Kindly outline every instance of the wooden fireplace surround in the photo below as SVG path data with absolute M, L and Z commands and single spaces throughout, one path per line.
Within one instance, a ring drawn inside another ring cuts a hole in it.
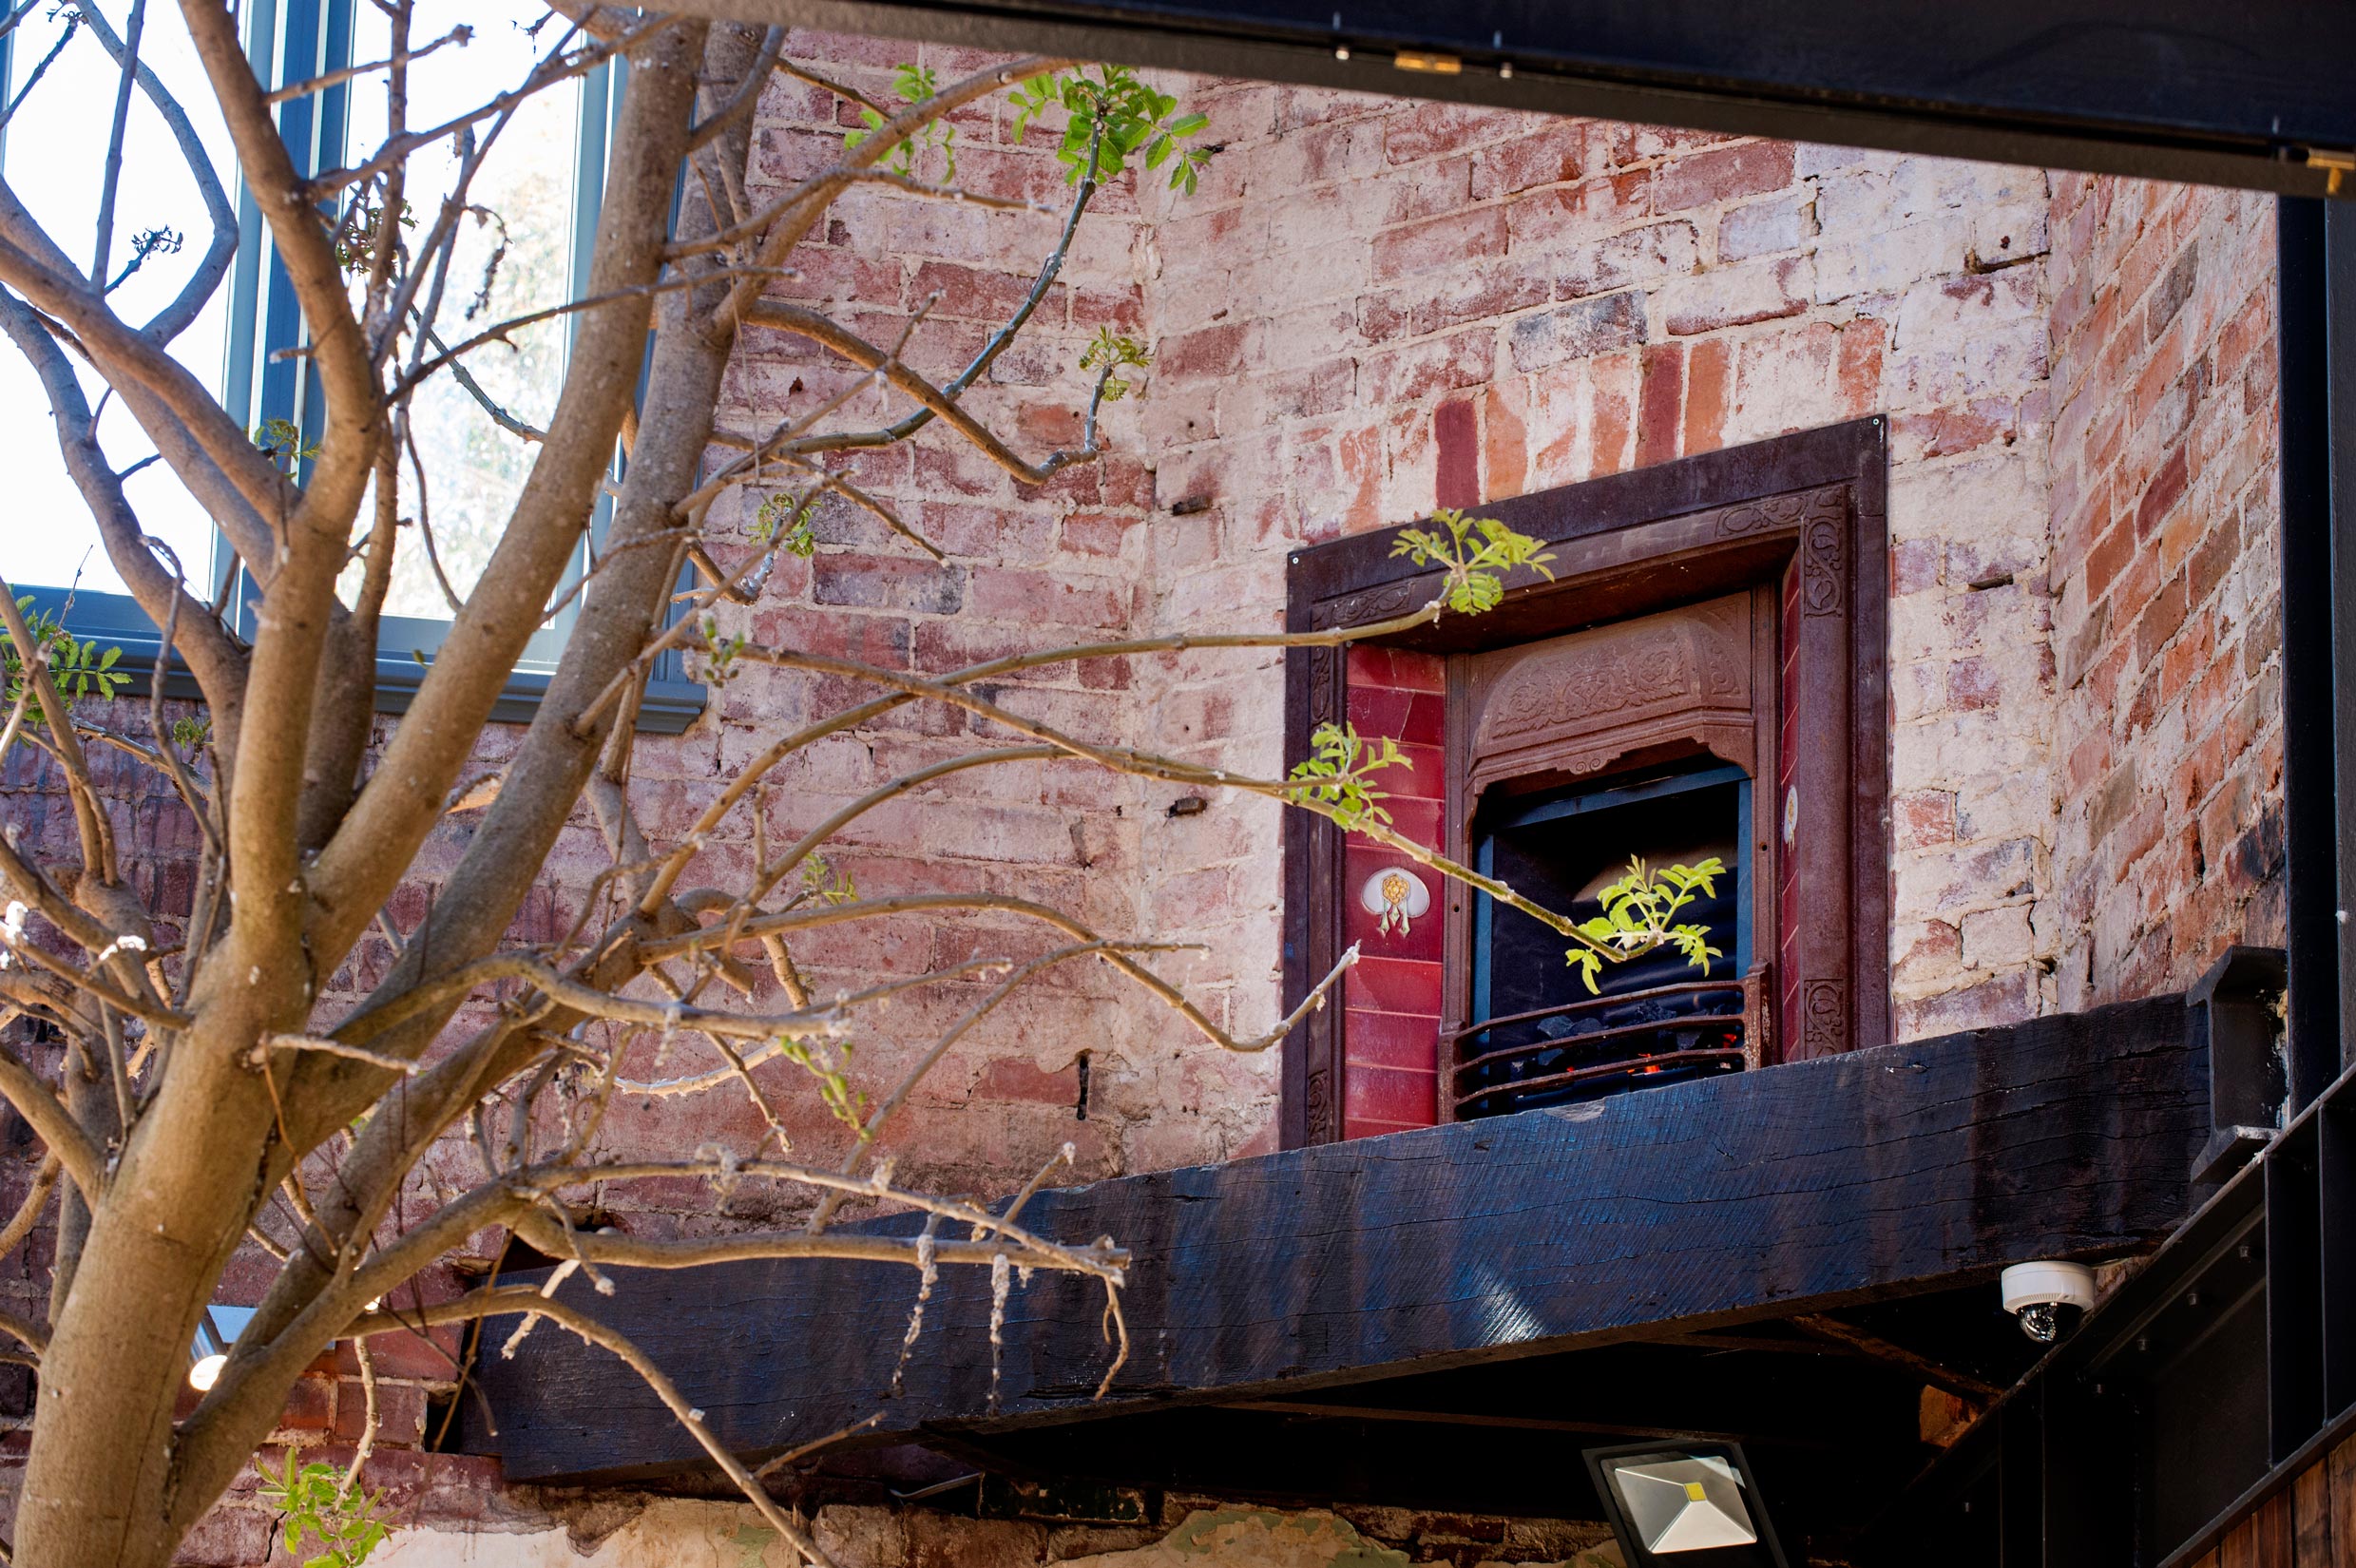
M 1745 764 L 1753 772 L 1753 887 L 1767 918 L 1753 918 L 1759 955 L 1795 971 L 1773 982 L 1791 1004 L 1768 1061 L 1794 1061 L 1886 1043 L 1889 1038 L 1887 428 L 1876 416 L 1484 505 L 1476 509 L 1552 545 L 1555 582 L 1514 573 L 1502 604 L 1481 617 L 1450 616 L 1390 643 L 1448 657 L 1447 848 L 1461 854 L 1479 793 L 1523 777 L 1561 783 L 1609 767 L 1699 751 Z M 1500 743 L 1493 721 L 1485 745 L 1472 732 L 1483 682 L 1550 650 L 1526 646 L 1690 606 L 1649 625 L 1692 636 L 1692 616 L 1714 602 L 1748 602 L 1750 622 L 1774 628 L 1786 598 L 1796 599 L 1796 637 L 1767 640 L 1780 659 L 1755 653 L 1741 708 L 1702 689 L 1618 723 L 1542 720 Z M 1294 552 L 1289 565 L 1288 629 L 1312 630 L 1371 623 L 1429 601 L 1439 578 L 1389 554 L 1395 532 L 1386 528 Z M 1285 826 L 1285 1004 L 1293 1006 L 1345 948 L 1343 833 L 1322 818 L 1288 812 Z M 1314 1011 L 1285 1043 L 1281 1133 L 1286 1147 L 1336 1140 L 1342 1133 L 1345 1007 Z M 1347 661 L 1342 649 L 1293 649 L 1286 657 L 1287 768 L 1307 756 L 1313 729 L 1347 713 Z M 1464 1022 L 1468 964 L 1468 898 L 1447 888 L 1444 1015 Z M 1783 932 L 1773 915 L 1780 865 L 1788 858 L 1796 927 Z M 1775 764 L 1779 743 L 1791 754 L 1791 827 Z

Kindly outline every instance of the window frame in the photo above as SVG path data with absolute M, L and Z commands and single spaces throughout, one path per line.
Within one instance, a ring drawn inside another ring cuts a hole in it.
M 1511 647 L 1787 580 L 1796 599 L 1796 632 L 1780 682 L 1793 697 L 1792 784 L 1799 809 L 1791 858 L 1802 916 L 1796 932 L 1754 933 L 1754 947 L 1772 958 L 1791 935 L 1792 1007 L 1796 1024 L 1767 1060 L 1791 1061 L 1886 1043 L 1890 1037 L 1888 795 L 1889 791 L 1887 458 L 1886 418 L 1873 416 L 1492 503 L 1475 508 L 1554 547 L 1554 582 L 1515 582 L 1498 607 L 1480 617 L 1452 616 L 1387 643 L 1423 653 L 1467 654 Z M 1289 559 L 1287 629 L 1300 632 L 1369 624 L 1405 612 L 1433 597 L 1440 577 L 1390 553 L 1389 528 L 1293 551 Z M 1283 830 L 1285 1006 L 1295 1007 L 1346 949 L 1345 833 L 1325 819 L 1288 812 Z M 1336 1140 L 1344 1135 L 1347 1005 L 1314 1010 L 1284 1043 L 1279 1134 L 1284 1147 Z M 1286 653 L 1286 766 L 1306 758 L 1318 725 L 1342 720 L 1349 707 L 1346 648 L 1294 648 Z M 1444 892 L 1446 1015 L 1460 1015 L 1469 999 L 1467 898 L 1454 886 Z M 1465 704 L 1452 678 L 1447 707 L 1449 769 L 1446 834 L 1462 849 L 1471 806 L 1460 778 Z M 1449 1063 L 1438 1062 L 1436 1119 L 1450 1116 Z M 1780 828 L 1780 801 L 1758 814 Z
M 235 191 L 240 233 L 230 277 L 220 393 L 223 409 L 249 430 L 270 418 L 288 419 L 311 441 L 317 436 L 316 373 L 309 360 L 273 357 L 300 340 L 300 313 L 255 201 L 239 182 Z M 247 0 L 244 22 L 248 60 L 259 80 L 278 85 L 320 75 L 351 64 L 355 0 Z M 161 631 L 129 594 L 30 583 L 13 585 L 79 638 L 121 648 L 125 696 L 146 695 L 163 653 Z M 607 63 L 582 76 L 569 280 L 578 295 L 585 280 L 602 203 L 603 166 L 627 63 Z M 381 618 L 375 664 L 374 709 L 382 714 L 407 711 L 453 621 L 388 615 Z M 340 84 L 277 105 L 278 123 L 299 172 L 314 173 L 343 158 L 352 85 Z M 581 605 L 576 599 L 535 636 L 494 703 L 491 722 L 528 724 L 546 694 Z M 709 701 L 704 685 L 689 677 L 681 649 L 658 656 L 636 712 L 640 733 L 678 735 L 694 724 Z M 221 580 L 226 556 L 216 534 L 212 562 L 187 564 L 194 585 L 226 597 L 231 630 L 250 637 L 258 593 L 240 565 L 234 585 Z M 175 653 L 162 670 L 165 697 L 194 701 L 202 696 L 184 661 Z M 571 587 L 610 522 L 611 497 L 601 496 L 575 566 L 561 586 Z M 12 75 L 11 37 L 0 34 L 0 90 Z

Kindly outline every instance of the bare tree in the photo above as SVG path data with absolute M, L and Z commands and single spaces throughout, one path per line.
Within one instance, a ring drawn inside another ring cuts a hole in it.
M 301 306 L 316 431 L 251 435 L 169 352 L 230 271 L 238 220 L 181 104 L 138 56 L 143 0 L 120 32 L 86 2 L 83 26 L 173 131 L 211 219 L 181 290 L 148 321 L 124 320 L 108 286 L 124 118 L 118 108 L 95 246 L 47 232 L 0 183 L 0 324 L 48 389 L 60 449 L 116 570 L 201 690 L 205 723 L 171 720 L 158 689 L 140 736 L 75 713 L 56 636 L 0 590 L 13 676 L 0 749 L 38 747 L 73 806 L 78 859 L 48 865 L 9 825 L 0 863 L 14 908 L 0 931 L 0 1021 L 43 1020 L 65 1041 L 56 1056 L 0 1047 L 0 1088 L 46 1149 L 42 1176 L 0 1241 L 19 1247 L 56 1204 L 48 1321 L 0 1321 L 39 1374 L 39 1398 L 11 1560 L 49 1568 L 160 1568 L 272 1431 L 295 1380 L 332 1342 L 521 1312 L 571 1331 L 636 1367 L 765 1518 L 814 1564 L 825 1557 L 638 1348 L 561 1300 L 497 1281 L 437 1306 L 384 1306 L 473 1235 L 499 1230 L 600 1282 L 607 1266 L 682 1269 L 724 1258 L 858 1257 L 906 1265 L 928 1286 L 939 1266 L 1073 1272 L 1101 1280 L 1117 1317 L 1123 1252 L 1025 1231 L 1020 1200 L 997 1213 L 897 1184 L 873 1138 L 928 1069 L 1012 994 L 1063 964 L 1104 963 L 1222 1050 L 1263 1050 L 1323 1000 L 1339 969 L 1263 1035 L 1235 1038 L 1152 966 L 1158 945 L 1017 897 L 953 891 L 861 898 L 824 872 L 827 843 L 867 811 L 959 771 L 1060 756 L 1191 787 L 1235 789 L 1326 815 L 1523 908 L 1608 957 L 1697 939 L 1663 900 L 1619 932 L 1585 931 L 1391 832 L 1370 779 L 1393 754 L 1335 730 L 1292 778 L 1249 779 L 1038 722 L 992 699 L 999 679 L 1076 660 L 1193 649 L 1335 644 L 1345 634 L 1171 637 L 1039 650 L 928 679 L 725 633 L 825 501 L 916 532 L 859 483 L 857 457 L 937 425 L 1026 486 L 1100 456 L 1099 412 L 1147 356 L 1108 331 L 1086 353 L 1082 445 L 1029 459 L 962 400 L 1031 320 L 1101 182 L 1140 166 L 1191 189 L 1200 121 L 1123 70 L 1025 58 L 945 86 L 910 72 L 894 105 L 784 60 L 782 32 L 562 1 L 527 78 L 445 124 L 408 124 L 411 85 L 456 37 L 416 44 L 410 0 L 376 0 L 393 40 L 387 59 L 280 88 L 256 79 L 228 8 L 183 0 L 183 13 L 253 202 Z M 889 345 L 768 289 L 846 191 L 879 182 L 926 200 L 1028 206 L 939 182 L 926 159 L 952 110 L 1006 93 L 1054 135 L 1071 178 L 1058 236 L 1022 303 L 955 376 L 935 382 L 902 357 L 921 306 Z M 629 60 L 585 291 L 472 333 L 446 325 L 470 180 L 524 104 L 608 60 Z M 452 598 L 452 632 L 398 724 L 373 740 L 376 632 L 397 560 L 434 549 L 412 409 L 433 377 L 454 377 L 530 454 L 528 475 L 479 578 Z M 633 813 L 634 718 L 651 669 L 680 649 L 713 680 L 754 661 L 867 685 L 872 697 L 783 734 L 735 771 L 689 832 L 659 842 Z M 916 702 L 963 711 L 984 741 L 872 791 L 723 889 L 684 885 L 703 845 L 798 753 Z M 980 911 L 1038 923 L 1056 945 L 1028 961 L 983 960 L 822 998 L 805 984 L 793 952 L 804 933 L 902 914 Z M 85 370 L 124 404 L 244 570 L 259 608 L 241 623 L 151 541 L 100 442 Z M 794 1186 L 813 1197 L 807 1223 L 706 1240 L 646 1240 L 583 1224 L 589 1185 L 661 1176 Z M 106 745 L 167 777 L 203 838 L 191 907 L 142 903 L 88 752 Z M 780 70 L 865 111 L 835 164 L 757 206 L 743 182 L 755 100 Z M 601 1151 L 600 1120 L 619 1094 L 749 1096 L 767 1128 L 753 1146 L 624 1163 Z M 834 1044 L 868 1007 L 913 987 L 983 975 L 991 986 L 871 1104 L 852 1086 Z M 800 335 L 847 371 L 761 430 L 716 428 L 723 369 L 748 323 Z M 1545 559 L 1504 527 L 1447 515 L 1399 545 L 1439 574 L 1431 604 L 1357 636 L 1389 634 L 1495 602 L 1501 574 Z M 273 105 L 345 82 L 385 95 L 383 143 L 347 166 L 309 176 L 289 161 Z M 536 429 L 486 393 L 468 356 L 559 313 L 575 333 L 552 417 Z M 268 1252 L 275 1278 L 201 1404 L 174 1419 L 200 1318 L 239 1249 Z M 469 776 L 485 727 L 526 641 L 577 599 L 561 660 L 521 744 L 495 777 Z M 510 935 L 565 822 L 585 802 L 610 857 L 553 941 Z M 839 1164 L 795 1162 L 757 1067 L 788 1057 L 845 1128 Z M 482 814 L 430 912 L 402 931 L 387 910 L 431 832 L 453 810 Z M 396 956 L 359 1005 L 324 1007 L 325 980 L 374 932 Z M 836 1223 L 845 1202 L 924 1211 L 922 1236 L 878 1236 Z M 412 161 L 431 148 L 456 154 L 455 184 L 412 216 Z M 420 1162 L 453 1137 L 480 1162 L 468 1191 L 433 1190 Z M 768 495 L 749 538 L 709 526 L 715 502 L 746 488 Z M 612 516 L 584 581 L 565 586 L 603 493 Z M 888 424 L 859 423 L 867 393 L 906 409 Z

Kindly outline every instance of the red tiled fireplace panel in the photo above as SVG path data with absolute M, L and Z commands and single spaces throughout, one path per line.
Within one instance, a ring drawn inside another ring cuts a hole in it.
M 1352 833 L 1345 845 L 1345 935 L 1361 949 L 1361 961 L 1345 981 L 1346 1086 L 1343 1112 L 1345 1136 L 1360 1137 L 1433 1124 L 1436 1119 L 1443 930 L 1440 878 L 1396 851 Z M 1419 843 L 1439 847 L 1444 789 L 1444 666 L 1436 657 L 1364 645 L 1349 650 L 1347 715 L 1363 740 L 1392 739 L 1410 760 L 1379 775 L 1393 829 Z M 1429 894 L 1431 907 L 1402 929 L 1383 930 L 1379 914 L 1364 908 L 1360 893 L 1370 880 L 1396 869 L 1418 879 Z

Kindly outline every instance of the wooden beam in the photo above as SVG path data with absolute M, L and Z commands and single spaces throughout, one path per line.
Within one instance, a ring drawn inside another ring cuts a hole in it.
M 878 1441 L 946 1424 L 986 1433 L 1201 1400 L 1292 1399 L 1348 1384 L 1826 1311 L 1982 1279 L 2025 1258 L 2113 1256 L 2152 1246 L 2189 1212 L 2188 1164 L 2207 1126 L 2204 1055 L 2186 1044 L 2181 999 L 2172 996 L 1528 1113 L 1038 1194 L 1025 1223 L 1067 1239 L 1112 1233 L 1136 1254 L 1124 1300 L 1134 1353 L 1105 1402 L 1092 1397 L 1108 1363 L 1101 1287 L 1044 1274 L 1014 1294 L 1005 1322 L 1001 1411 L 991 1417 L 987 1278 L 976 1270 L 944 1270 L 899 1399 L 887 1395 L 914 1283 L 901 1270 L 865 1263 L 748 1263 L 673 1274 L 617 1270 L 611 1298 L 568 1279 L 564 1297 L 628 1334 L 675 1378 L 726 1443 L 757 1458 L 882 1409 Z M 697 1467 L 699 1452 L 624 1368 L 566 1336 L 543 1332 L 475 1368 L 500 1431 L 469 1440 L 520 1480 L 626 1480 Z
M 1751 1433 L 1695 1431 L 1684 1428 L 1632 1426 L 1618 1424 L 1450 1411 L 1395 1409 L 1383 1406 L 1255 1399 L 1222 1405 L 1216 1408 L 1295 1415 L 1312 1419 L 1365 1421 L 1462 1426 L 1608 1437 L 1615 1439 L 1741 1442 Z

